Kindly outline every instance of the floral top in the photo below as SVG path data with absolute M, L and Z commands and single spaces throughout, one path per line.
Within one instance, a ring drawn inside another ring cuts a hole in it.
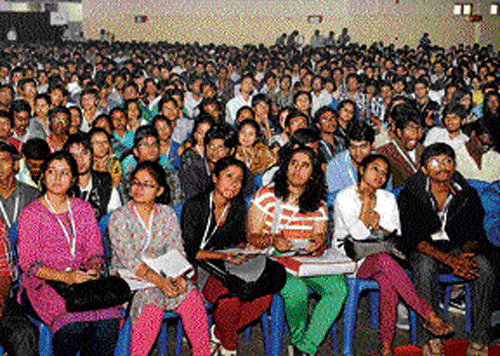
M 53 333 L 68 323 L 84 321 L 94 321 L 121 317 L 120 310 L 116 308 L 85 312 L 79 312 L 71 313 L 67 312 L 63 298 L 58 294 L 41 279 L 35 276 L 41 267 L 47 267 L 59 270 L 87 269 L 95 260 L 102 260 L 103 252 L 102 240 L 93 209 L 89 203 L 77 198 L 71 198 L 70 203 L 75 224 L 76 236 L 74 257 L 71 253 L 71 247 L 58 221 L 57 216 L 68 231 L 72 231 L 69 212 L 54 214 L 47 209 L 39 200 L 35 200 L 22 211 L 19 217 L 19 232 L 18 243 L 19 265 L 22 271 L 23 286 L 34 309 L 42 320 L 48 325 Z
M 109 231 L 113 254 L 110 273 L 115 274 L 121 269 L 127 269 L 135 273 L 143 262 L 140 257 L 143 255 L 152 258 L 158 257 L 175 248 L 185 255 L 181 239 L 181 233 L 177 217 L 172 207 L 158 204 L 154 206 L 152 222 L 152 233 L 149 242 L 146 231 L 141 222 L 140 218 L 136 215 L 133 202 L 129 202 L 111 215 L 109 223 Z M 174 310 L 194 287 L 192 283 L 188 281 L 188 288 L 186 293 L 173 298 L 166 298 L 158 287 L 151 287 L 138 290 L 135 294 L 131 310 L 133 321 L 139 316 L 145 306 L 154 305 L 166 310 Z

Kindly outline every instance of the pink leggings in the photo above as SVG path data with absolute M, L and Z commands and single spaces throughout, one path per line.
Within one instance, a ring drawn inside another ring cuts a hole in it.
M 419 296 L 409 278 L 398 263 L 386 253 L 379 253 L 379 254 L 368 256 L 357 271 L 357 278 L 366 279 L 373 279 L 379 284 L 380 298 L 380 326 L 379 330 L 381 343 L 392 343 L 394 338 L 396 318 L 396 312 L 398 299 L 398 295 L 418 314 L 424 318 L 428 317 L 432 310 L 430 306 Z
M 195 356 L 210 356 L 207 316 L 203 301 L 197 289 L 191 291 L 183 302 L 174 311 L 179 314 L 182 320 L 184 329 L 192 347 L 192 354 Z M 147 305 L 139 316 L 132 330 L 130 350 L 132 356 L 145 355 L 147 356 L 155 341 L 163 320 L 164 310 L 154 305 Z

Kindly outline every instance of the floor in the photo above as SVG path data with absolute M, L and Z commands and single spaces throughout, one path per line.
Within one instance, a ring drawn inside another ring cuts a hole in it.
M 355 355 L 370 355 L 377 354 L 379 343 L 378 335 L 376 330 L 371 329 L 369 321 L 368 302 L 368 298 L 362 298 L 359 304 L 354 344 Z M 238 348 L 238 356 L 248 356 L 265 355 L 260 323 L 251 326 L 251 334 L 249 342 L 246 342 L 244 331 L 240 335 L 240 340 Z M 342 321 L 338 321 L 337 324 L 338 353 L 334 352 L 330 336 L 327 336 L 316 356 L 329 356 L 342 355 Z M 457 329 L 453 337 L 455 339 L 466 338 L 464 327 L 465 317 L 460 314 L 448 313 L 445 317 L 446 320 L 455 324 Z M 411 343 L 409 332 L 397 329 L 395 341 L 395 346 L 407 345 Z M 171 325 L 169 335 L 170 347 L 169 349 L 170 355 L 174 355 L 175 343 L 175 327 Z M 287 335 L 283 335 L 281 356 L 285 356 L 289 355 L 289 340 Z M 191 351 L 186 340 L 182 348 L 182 355 L 191 355 Z M 156 350 L 152 355 L 157 355 Z

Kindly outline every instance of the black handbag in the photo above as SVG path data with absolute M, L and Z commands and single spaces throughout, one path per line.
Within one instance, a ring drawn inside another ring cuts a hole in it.
M 227 263 L 223 266 L 214 261 L 206 260 L 199 261 L 201 267 L 205 269 L 216 278 L 219 279 L 228 290 L 230 294 L 235 295 L 242 301 L 249 302 L 263 296 L 277 293 L 284 287 L 286 280 L 286 270 L 281 264 L 263 255 L 250 258 L 241 265 L 234 265 L 234 268 Z M 245 278 L 244 273 L 245 266 L 253 268 L 262 263 L 264 264 L 260 269 L 261 271 L 256 278 Z M 254 259 L 261 259 L 258 262 Z
M 348 257 L 355 261 L 358 261 L 368 256 L 383 252 L 391 254 L 401 259 L 406 259 L 403 253 L 397 249 L 396 244 L 398 236 L 396 231 L 389 234 L 386 234 L 379 230 L 373 230 L 369 238 L 362 240 L 355 239 L 350 235 L 346 236 L 344 240 L 344 249 Z
M 104 309 L 114 307 L 125 303 L 130 300 L 132 294 L 130 288 L 125 280 L 117 276 L 110 276 L 71 285 L 64 282 L 56 281 L 46 281 L 46 283 L 56 291 L 65 301 L 66 308 L 68 312 L 81 312 Z

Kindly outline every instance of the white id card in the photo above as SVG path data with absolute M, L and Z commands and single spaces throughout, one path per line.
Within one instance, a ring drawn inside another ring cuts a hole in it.
M 444 229 L 440 231 L 431 235 L 431 239 L 434 241 L 450 241 L 450 240 L 445 230 Z

